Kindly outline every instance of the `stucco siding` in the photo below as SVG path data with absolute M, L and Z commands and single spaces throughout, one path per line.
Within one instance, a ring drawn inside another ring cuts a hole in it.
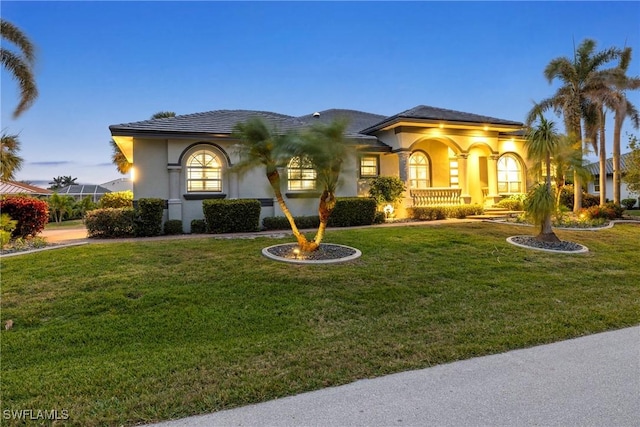
M 168 199 L 169 193 L 169 187 L 167 163 L 167 140 L 135 139 L 133 148 L 135 161 L 135 179 L 133 185 L 134 199 L 147 198 L 157 198 Z

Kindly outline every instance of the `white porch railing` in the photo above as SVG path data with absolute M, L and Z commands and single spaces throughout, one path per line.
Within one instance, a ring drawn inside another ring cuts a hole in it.
M 452 206 L 461 204 L 461 188 L 429 188 L 427 189 L 414 189 L 410 190 L 410 193 L 414 207 L 441 206 Z

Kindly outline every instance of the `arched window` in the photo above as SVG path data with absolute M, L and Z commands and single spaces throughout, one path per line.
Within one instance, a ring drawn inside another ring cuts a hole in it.
M 429 159 L 423 152 L 414 152 L 409 159 L 409 178 L 410 188 L 419 189 L 427 188 L 431 186 L 430 179 Z
M 498 169 L 498 193 L 522 193 L 522 169 L 519 160 L 514 155 L 508 154 L 504 154 L 498 161 L 497 167 Z
M 187 192 L 222 192 L 222 166 L 217 156 L 211 150 L 201 149 L 190 155 L 186 163 L 187 175 Z
M 287 168 L 288 190 L 292 191 L 315 190 L 316 186 L 317 173 L 308 157 L 293 157 L 290 161 Z

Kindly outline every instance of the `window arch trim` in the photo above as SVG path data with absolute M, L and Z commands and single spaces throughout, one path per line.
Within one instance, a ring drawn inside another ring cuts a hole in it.
M 432 185 L 432 173 L 431 160 L 428 154 L 421 150 L 416 150 L 411 153 L 408 160 L 409 176 L 409 187 L 413 189 L 421 189 L 430 188 Z M 424 164 L 414 164 L 412 160 L 415 158 L 424 158 Z
M 497 170 L 498 192 L 500 194 L 516 194 L 524 192 L 523 186 L 524 182 L 523 178 L 524 174 L 524 169 L 523 162 L 517 154 L 509 152 L 501 154 L 496 164 Z

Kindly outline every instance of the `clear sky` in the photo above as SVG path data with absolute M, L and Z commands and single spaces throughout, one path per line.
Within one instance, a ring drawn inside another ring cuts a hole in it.
M 38 47 L 36 77 L 40 95 L 34 106 L 15 121 L 10 116 L 18 101 L 17 84 L 2 70 L 1 122 L 6 133 L 19 133 L 25 165 L 16 178 L 44 186 L 56 176 L 71 175 L 81 183 L 97 184 L 122 177 L 111 162 L 109 125 L 149 119 L 153 113 L 166 110 L 184 114 L 221 109 L 249 109 L 301 115 L 332 108 L 346 108 L 391 115 L 422 104 L 523 122 L 533 102 L 552 95 L 558 85 L 549 85 L 542 72 L 552 58 L 573 56 L 573 48 L 586 38 L 597 40 L 597 49 L 631 46 L 635 55 L 628 74 L 640 76 L 640 2 L 211 2 L 49 1 L 1 1 L 1 16 L 21 28 Z M 636 91 L 629 99 L 640 108 L 640 95 Z M 559 129 L 564 132 L 561 118 L 556 119 Z M 623 134 L 623 153 L 628 138 Z M 613 139 L 609 125 L 608 144 Z

